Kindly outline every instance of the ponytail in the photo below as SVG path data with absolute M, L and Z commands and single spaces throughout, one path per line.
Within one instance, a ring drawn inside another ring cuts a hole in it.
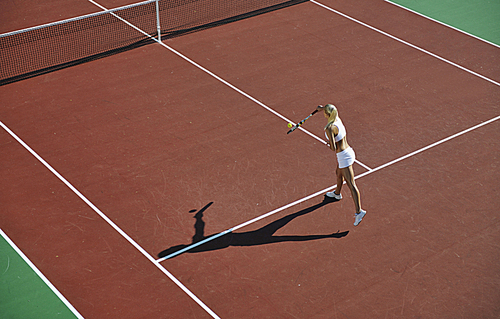
M 327 104 L 326 106 L 325 104 L 324 111 L 325 113 L 328 117 L 328 122 L 324 129 L 326 130 L 328 127 L 336 121 L 338 114 L 338 112 L 336 108 L 333 104 Z

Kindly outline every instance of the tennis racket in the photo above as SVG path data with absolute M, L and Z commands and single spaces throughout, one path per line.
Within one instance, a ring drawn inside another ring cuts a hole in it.
M 302 125 L 304 122 L 316 113 L 319 111 L 317 109 L 314 111 L 304 119 L 292 127 L 287 133 L 288 134 L 292 132 Z

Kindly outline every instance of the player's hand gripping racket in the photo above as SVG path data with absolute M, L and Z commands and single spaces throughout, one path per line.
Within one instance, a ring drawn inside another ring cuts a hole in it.
M 287 133 L 288 134 L 292 132 L 302 125 L 304 122 L 316 113 L 318 112 L 318 109 L 317 109 L 311 113 L 311 114 L 301 121 L 295 125 L 293 126 L 294 125 L 290 123 L 289 122 L 288 127 L 292 127 L 291 128 Z

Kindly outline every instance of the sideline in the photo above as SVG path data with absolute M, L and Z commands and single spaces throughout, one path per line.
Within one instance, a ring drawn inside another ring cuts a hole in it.
M 366 27 L 390 38 L 406 45 L 449 64 L 469 73 L 489 82 L 500 87 L 500 83 L 478 73 L 468 69 L 458 64 L 444 58 L 408 42 L 401 39 L 381 30 L 374 27 L 358 20 L 338 11 L 318 2 L 314 0 L 310 0 L 310 2 L 322 7 L 341 16 L 350 20 L 356 23 Z
M 496 47 L 500 49 L 500 45 L 497 44 L 475 35 L 451 25 L 430 17 L 417 11 L 411 9 L 400 4 L 387 0 L 383 0 L 386 2 L 393 5 L 410 12 L 442 25 L 462 33 L 466 35 L 474 38 Z
M 0 230 L 0 234 L 5 240 L 15 251 L 24 261 L 36 274 L 51 290 L 77 318 L 82 319 L 84 318 L 73 306 L 57 289 L 43 274 L 27 257 L 15 244 L 5 233 L 1 228 Z M 6 269 L 4 273 L 8 271 Z M 5 296 L 1 297 L 4 298 Z
M 188 289 L 175 277 L 169 272 L 138 244 L 119 227 L 108 217 L 103 213 L 89 200 L 70 183 L 51 166 L 22 140 L 3 123 L 0 120 L 0 126 L 17 141 L 39 161 L 83 201 L 123 237 L 149 260 L 161 271 L 166 275 L 180 288 L 214 318 L 221 319 L 197 297 Z

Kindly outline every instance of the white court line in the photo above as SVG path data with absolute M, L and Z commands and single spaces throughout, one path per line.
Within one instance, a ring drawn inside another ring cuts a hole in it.
M 169 272 L 130 237 L 109 218 L 103 213 L 91 202 L 70 183 L 23 141 L 2 122 L 0 120 L 0 126 L 15 139 L 39 161 L 48 169 L 71 190 L 93 210 L 131 244 L 161 271 L 166 275 L 178 286 L 214 318 L 220 318 L 209 308 L 197 297 L 190 291 L 175 277 Z
M 77 318 L 82 319 L 84 318 L 73 306 L 58 290 L 43 274 L 29 259 L 5 233 L 1 228 L 0 230 L 0 234 L 9 244 L 16 252 L 29 266 L 44 282 L 55 294 L 65 305 Z
M 442 25 L 469 36 L 479 40 L 496 47 L 500 49 L 500 45 L 497 44 L 489 41 L 473 34 L 467 32 L 458 28 L 454 27 L 450 25 L 435 19 L 413 10 L 402 5 L 393 2 L 388 0 L 383 0 L 386 2 L 410 12 Z
M 443 143 L 483 126 L 491 123 L 500 119 L 500 115 L 496 117 L 481 123 L 472 127 L 450 136 L 434 143 L 413 152 L 401 157 L 380 166 L 376 168 L 369 172 L 365 172 L 355 177 L 357 178 L 362 177 L 369 174 L 377 171 L 386 167 L 394 164 L 415 155 Z
M 367 24 L 358 20 L 338 11 L 318 2 L 314 0 L 310 0 L 310 2 L 322 7 L 341 16 L 361 25 L 397 41 L 413 48 L 431 56 L 449 64 L 469 73 L 500 87 L 500 83 L 480 74 L 466 68 L 462 66 L 444 58 L 426 50 L 410 43 L 381 30 Z
M 281 207 L 243 223 L 226 230 L 213 236 L 207 238 L 201 241 L 188 246 L 178 251 L 161 258 L 157 259 L 158 263 L 176 256 L 203 244 L 217 238 L 267 217 L 303 202 L 332 190 L 336 188 L 336 184 L 332 186 L 319 191 Z M 427 146 L 382 165 L 370 171 L 365 172 L 355 177 L 357 179 L 375 172 L 408 158 L 436 146 L 476 129 L 500 119 L 500 115 L 494 118 L 450 136 Z
M 182 249 L 168 255 L 164 257 L 157 259 L 158 262 L 161 262 L 176 256 L 210 241 L 239 229 L 253 223 L 270 216 L 283 210 L 301 203 L 305 201 L 320 195 L 336 187 L 336 185 L 334 185 L 310 195 L 283 206 L 265 214 L 259 216 L 255 218 L 243 223 L 226 230 L 222 232 L 190 245 Z
M 272 113 L 286 122 L 295 124 L 297 124 L 274 110 L 255 98 L 233 85 L 209 70 L 162 42 L 151 36 L 145 32 L 118 16 L 113 13 L 111 13 L 119 19 L 136 30 L 147 36 L 173 53 L 184 60 L 201 70 L 219 81 L 259 105 L 268 111 Z M 299 129 L 315 139 L 326 145 L 327 142 L 303 128 L 299 126 Z M 371 168 L 356 159 L 355 158 L 355 162 L 369 171 L 371 171 Z M 92 0 L 87 0 L 104 10 L 108 10 L 99 4 Z

